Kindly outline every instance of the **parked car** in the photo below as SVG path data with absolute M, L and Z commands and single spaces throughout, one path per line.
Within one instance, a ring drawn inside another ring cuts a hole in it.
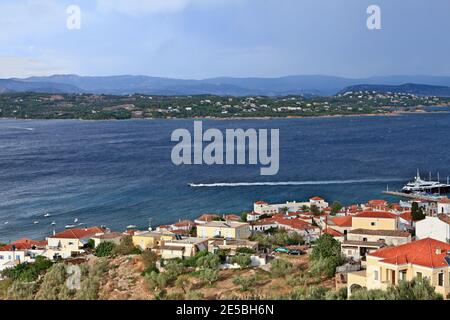
M 279 253 L 285 253 L 289 254 L 291 250 L 288 249 L 283 247 L 279 247 L 279 248 L 274 249 L 274 252 Z

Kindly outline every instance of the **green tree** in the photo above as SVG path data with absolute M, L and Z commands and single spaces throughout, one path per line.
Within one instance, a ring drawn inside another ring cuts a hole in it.
M 310 270 L 314 275 L 319 276 L 324 275 L 330 277 L 334 275 L 337 266 L 341 265 L 344 261 L 341 251 L 340 243 L 336 240 L 329 234 L 323 234 L 316 242 L 310 257 L 311 261 L 311 266 Z
M 217 269 L 220 263 L 220 258 L 219 256 L 215 254 L 209 253 L 209 254 L 199 257 L 196 262 L 196 266 L 199 268 L 207 269 L 208 268 L 213 269 Z
M 329 234 L 322 234 L 316 242 L 311 254 L 311 260 L 317 260 L 321 258 L 328 258 L 332 257 L 341 256 L 341 250 L 340 243 Z
M 412 205 L 411 209 L 411 213 L 413 221 L 419 221 L 425 219 L 425 214 L 423 213 L 423 209 L 420 207 L 419 206 L 417 202 L 413 202 Z
M 106 257 L 111 256 L 114 251 L 116 247 L 116 245 L 112 242 L 101 242 L 97 247 L 94 254 L 98 257 Z
M 336 201 L 334 201 L 331 206 L 331 214 L 334 215 L 340 211 L 343 207 L 343 206 L 340 202 Z
M 311 205 L 310 208 L 310 212 L 315 216 L 319 216 L 321 213 L 320 209 L 315 205 Z
M 389 295 L 393 296 L 395 300 L 442 300 L 443 296 L 435 292 L 435 288 L 431 285 L 428 279 L 424 278 L 419 279 L 415 278 L 411 281 L 400 281 L 398 285 L 389 287 L 387 291 Z
M 180 289 L 183 290 L 184 294 L 187 294 L 190 290 L 191 285 L 192 285 L 190 277 L 187 275 L 180 275 L 176 280 L 175 282 L 175 286 Z
M 248 212 L 242 212 L 241 215 L 241 219 L 243 222 L 247 222 Z

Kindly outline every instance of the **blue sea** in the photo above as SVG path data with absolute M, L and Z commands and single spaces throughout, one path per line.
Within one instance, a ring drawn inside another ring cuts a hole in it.
M 302 200 L 318 195 L 330 201 L 340 201 L 345 204 L 359 203 L 375 198 L 391 199 L 381 193 L 389 185 L 390 189 L 398 189 L 415 174 L 418 167 L 427 178 L 429 171 L 440 174 L 443 179 L 450 174 L 450 113 L 432 113 L 395 116 L 253 120 L 203 120 L 203 127 L 224 130 L 230 128 L 280 128 L 280 170 L 276 176 L 260 176 L 259 166 L 249 165 L 218 166 L 196 165 L 174 166 L 169 155 L 175 143 L 170 141 L 172 130 L 179 128 L 193 129 L 193 120 L 140 120 L 118 121 L 40 120 L 0 120 L 0 241 L 5 242 L 26 236 L 42 240 L 54 230 L 59 231 L 76 218 L 84 225 L 105 225 L 116 230 L 122 230 L 128 225 L 133 224 L 146 228 L 150 217 L 154 226 L 188 218 L 192 219 L 203 213 L 237 213 L 251 209 L 254 201 L 284 202 L 288 200 Z M 190 187 L 188 183 L 207 184 L 203 187 Z M 283 185 L 283 182 L 294 182 L 293 185 Z M 233 184 L 248 183 L 239 187 Z M 53 220 L 56 224 L 55 228 L 50 225 Z M 45 212 L 52 216 L 44 218 Z

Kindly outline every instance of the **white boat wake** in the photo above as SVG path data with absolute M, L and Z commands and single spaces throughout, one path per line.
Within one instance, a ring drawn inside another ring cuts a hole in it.
M 369 183 L 386 182 L 395 182 L 404 181 L 404 179 L 352 179 L 348 180 L 334 180 L 312 181 L 295 181 L 273 182 L 249 182 L 227 183 L 208 183 L 200 184 L 190 183 L 189 186 L 198 188 L 201 187 L 240 187 L 263 186 L 291 186 L 310 185 L 314 185 L 353 184 Z

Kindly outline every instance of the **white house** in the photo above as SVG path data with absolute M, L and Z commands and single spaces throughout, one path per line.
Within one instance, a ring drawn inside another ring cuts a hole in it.
M 441 214 L 436 217 L 427 217 L 423 220 L 416 222 L 416 236 L 417 240 L 419 240 L 427 238 L 431 238 L 440 241 L 450 243 L 450 216 L 443 214 Z
M 35 257 L 40 255 L 44 252 L 46 241 L 36 241 L 28 239 L 22 239 L 0 248 L 0 271 L 10 268 L 22 263 L 27 262 L 34 262 Z
M 64 259 L 69 258 L 73 255 L 79 254 L 84 252 L 83 248 L 88 242 L 92 238 L 99 235 L 107 233 L 108 231 L 107 229 L 96 227 L 92 227 L 90 228 L 78 228 L 68 229 L 47 238 L 48 243 L 46 250 L 43 255 L 44 255 L 51 260 L 59 257 Z

